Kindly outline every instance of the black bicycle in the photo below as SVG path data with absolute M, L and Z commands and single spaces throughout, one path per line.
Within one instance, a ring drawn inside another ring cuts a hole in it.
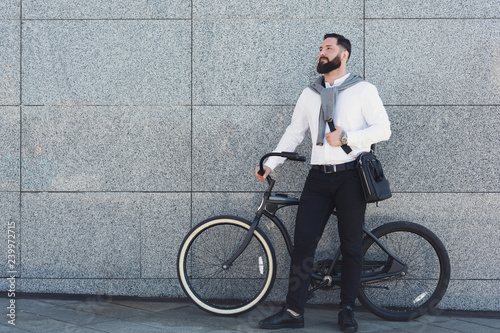
M 293 245 L 289 232 L 276 214 L 281 208 L 298 205 L 299 200 L 284 194 L 271 193 L 276 181 L 269 176 L 267 180 L 268 185 L 253 222 L 234 216 L 219 216 L 210 218 L 195 226 L 186 236 L 179 250 L 177 266 L 179 281 L 185 293 L 202 309 L 217 315 L 237 315 L 251 310 L 267 297 L 273 286 L 276 277 L 277 263 L 273 246 L 259 224 L 263 215 L 271 220 L 282 234 L 290 255 Z M 364 307 L 379 317 L 389 320 L 403 321 L 416 318 L 433 309 L 445 294 L 450 278 L 450 261 L 444 245 L 435 234 L 428 229 L 415 223 L 399 221 L 382 225 L 371 231 L 363 227 L 364 234 L 363 243 L 364 262 L 358 298 Z M 310 291 L 333 289 L 339 287 L 342 261 L 339 247 L 332 259 L 315 262 Z M 283 152 L 266 154 L 260 159 L 260 170 L 263 171 L 263 161 L 270 156 L 278 156 L 297 161 L 305 161 L 304 157 L 294 153 Z

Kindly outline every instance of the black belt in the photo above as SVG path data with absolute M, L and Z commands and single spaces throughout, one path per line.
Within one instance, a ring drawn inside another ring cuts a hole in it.
M 347 163 L 334 165 L 312 165 L 312 169 L 321 171 L 325 173 L 331 173 L 338 172 L 355 169 L 356 163 L 356 161 L 352 161 Z

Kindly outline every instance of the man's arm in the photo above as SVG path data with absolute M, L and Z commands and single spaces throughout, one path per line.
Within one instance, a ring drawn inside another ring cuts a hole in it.
M 390 122 L 386 111 L 381 99 L 380 99 L 377 88 L 371 84 L 367 84 L 362 103 L 362 112 L 368 127 L 362 130 L 356 131 L 346 131 L 349 145 L 355 147 L 368 147 L 375 143 L 388 140 L 391 135 Z
M 295 151 L 296 147 L 302 142 L 309 127 L 304 100 L 304 91 L 300 96 L 295 107 L 291 122 L 287 128 L 276 148 L 274 151 L 277 152 L 287 151 L 291 152 Z M 267 159 L 264 166 L 265 172 L 264 176 L 259 176 L 257 166 L 255 173 L 257 179 L 261 181 L 265 181 L 265 179 L 276 167 L 284 162 L 285 158 L 273 156 Z

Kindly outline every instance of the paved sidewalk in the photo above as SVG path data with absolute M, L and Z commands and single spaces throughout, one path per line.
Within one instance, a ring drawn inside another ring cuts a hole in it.
M 206 313 L 187 301 L 155 300 L 111 297 L 106 298 L 90 297 L 79 299 L 57 299 L 33 297 L 29 298 L 18 298 L 15 302 L 15 326 L 8 324 L 8 311 L 9 299 L 0 297 L 0 306 L 4 312 L 0 326 L 0 332 L 76 332 L 83 333 L 98 332 L 141 333 L 170 332 L 174 333 L 193 332 L 287 332 L 287 329 L 272 331 L 261 330 L 256 326 L 259 320 L 272 314 L 280 309 L 276 304 L 267 303 L 248 313 L 237 317 L 221 317 Z M 465 332 L 469 333 L 500 332 L 500 313 L 480 313 L 466 312 L 456 313 L 444 312 L 435 316 L 427 315 L 410 322 L 391 322 L 380 319 L 370 313 L 360 310 L 356 314 L 360 332 L 420 332 L 424 333 L 445 332 Z M 289 330 L 295 333 L 310 332 L 318 333 L 329 332 L 340 332 L 336 322 L 337 312 L 324 306 L 308 306 L 306 316 L 306 327 L 303 329 Z

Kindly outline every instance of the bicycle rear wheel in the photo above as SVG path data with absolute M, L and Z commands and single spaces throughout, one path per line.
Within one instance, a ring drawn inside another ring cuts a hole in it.
M 250 243 L 229 268 L 224 269 L 223 265 L 237 250 L 242 243 L 250 228 L 250 222 L 234 217 L 215 217 L 199 224 L 186 236 L 180 248 L 178 256 L 178 278 L 185 293 L 202 309 L 215 314 L 224 315 L 237 315 L 251 310 L 267 297 L 274 283 L 276 273 L 275 266 L 276 260 L 274 250 L 266 235 L 257 227 L 253 233 Z
M 358 299 L 367 309 L 376 315 L 387 320 L 404 321 L 416 318 L 433 309 L 445 294 L 450 278 L 450 261 L 445 247 L 435 234 L 423 226 L 409 222 L 391 222 L 375 229 L 371 232 L 397 257 L 406 263 L 408 270 L 405 275 L 361 284 Z M 382 271 L 389 267 L 392 259 L 367 235 L 363 241 L 364 263 L 364 273 Z

